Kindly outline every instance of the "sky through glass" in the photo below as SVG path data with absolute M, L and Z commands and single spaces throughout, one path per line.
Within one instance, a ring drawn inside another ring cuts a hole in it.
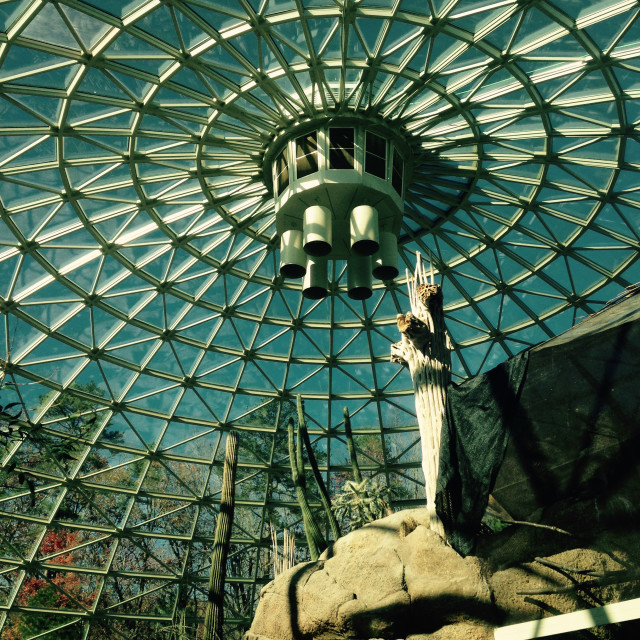
M 640 138 L 640 7 L 637 1 L 328 0 L 144 1 L 17 0 L 0 3 L 0 329 L 4 383 L 1 403 L 24 407 L 21 419 L 44 423 L 44 451 L 16 441 L 2 450 L 6 479 L 0 502 L 11 528 L 0 551 L 0 625 L 25 637 L 61 626 L 79 637 L 129 637 L 145 617 L 167 625 L 188 602 L 194 620 L 202 611 L 226 431 L 241 430 L 238 518 L 234 531 L 235 564 L 230 577 L 236 600 L 230 619 L 241 622 L 250 617 L 257 587 L 268 579 L 267 522 L 296 523 L 295 494 L 282 481 L 282 431 L 295 394 L 303 394 L 310 428 L 328 480 L 336 483 L 346 467 L 342 410 L 349 407 L 369 472 L 404 487 L 397 504 L 422 501 L 410 374 L 388 361 L 390 344 L 398 339 L 395 315 L 409 310 L 403 269 L 412 269 L 417 251 L 433 263 L 436 281 L 442 284 L 447 325 L 453 342 L 453 380 L 462 380 L 570 327 L 640 280 Z M 386 121 L 411 141 L 415 157 L 399 242 L 401 277 L 377 285 L 368 301 L 349 300 L 344 261 L 332 265 L 330 296 L 320 302 L 303 299 L 299 283 L 278 277 L 279 247 L 271 192 L 263 180 L 262 158 L 274 138 L 300 122 L 351 113 Z M 85 415 L 80 434 L 59 409 L 73 400 L 73 412 Z M 29 598 L 38 579 L 50 590 L 50 600 L 34 603 Z M 41 617 L 24 607 L 60 610 L 57 616 Z M 50 457 L 67 442 L 69 459 Z

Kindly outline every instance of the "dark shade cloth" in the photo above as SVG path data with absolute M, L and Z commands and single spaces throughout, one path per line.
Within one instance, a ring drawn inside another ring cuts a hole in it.
M 640 296 L 637 288 L 560 335 L 512 358 L 488 372 L 449 388 L 442 430 L 440 464 L 436 498 L 436 506 L 452 546 L 462 555 L 471 553 L 491 493 L 514 519 L 524 519 L 562 499 L 624 485 L 640 462 L 640 395 L 637 390 L 640 377 Z
M 634 295 L 608 306 L 561 335 L 530 349 L 527 373 L 520 396 L 518 423 L 510 431 L 505 457 L 491 492 L 493 499 L 514 519 L 558 525 L 559 520 L 546 521 L 547 517 L 558 518 L 564 510 L 556 505 L 595 499 L 594 509 L 604 518 L 604 512 L 611 509 L 613 503 L 640 503 L 640 295 Z M 576 523 L 569 522 L 562 526 L 572 531 Z
M 445 526 L 450 544 L 463 556 L 472 550 L 475 538 L 488 503 L 488 498 L 505 453 L 510 426 L 517 418 L 519 394 L 525 377 L 529 351 L 524 351 L 489 371 L 448 389 L 446 405 L 446 413 L 442 428 L 440 465 L 436 495 L 437 510 Z

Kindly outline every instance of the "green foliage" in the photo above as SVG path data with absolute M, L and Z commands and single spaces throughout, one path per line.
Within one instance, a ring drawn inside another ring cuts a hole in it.
M 50 517 L 54 495 L 39 490 L 48 475 L 80 477 L 88 473 L 103 487 L 84 486 L 81 491 L 69 488 L 54 517 L 63 531 L 65 521 L 103 525 L 105 520 L 120 523 L 126 512 L 128 523 L 145 523 L 139 530 L 155 534 L 191 532 L 194 510 L 181 504 L 180 498 L 164 499 L 163 494 L 183 495 L 187 486 L 198 489 L 207 478 L 214 495 L 221 481 L 222 467 L 217 461 L 212 468 L 195 462 L 139 459 L 108 447 L 121 441 L 120 433 L 102 424 L 101 414 L 103 390 L 91 383 L 73 387 L 65 393 L 40 397 L 41 406 L 48 408 L 38 424 L 29 423 L 19 405 L 8 406 L 7 419 L 22 427 L 18 440 L 11 439 L 12 458 L 0 477 L 0 491 L 18 496 L 4 503 L 6 509 Z M 178 589 L 178 611 L 186 613 L 181 623 L 165 626 L 134 618 L 136 613 L 170 615 L 176 593 L 168 589 L 154 591 L 152 578 L 135 579 L 111 573 L 101 595 L 100 608 L 115 607 L 134 616 L 128 619 L 110 619 L 101 637 L 98 623 L 91 625 L 99 640 L 115 636 L 179 640 L 196 637 L 195 626 L 204 613 L 207 586 L 191 578 L 208 570 L 213 545 L 205 540 L 213 534 L 216 511 L 206 502 L 207 494 L 198 514 L 194 541 L 140 537 L 106 538 L 73 551 L 74 564 L 89 567 L 103 566 L 106 558 L 116 553 L 116 567 L 151 574 L 164 568 L 184 572 L 185 580 Z M 280 530 L 286 528 L 301 540 L 304 531 L 296 499 L 296 487 L 289 464 L 287 422 L 296 416 L 296 407 L 292 402 L 266 399 L 240 422 L 238 494 L 233 536 L 250 537 L 259 532 L 264 522 L 270 521 Z M 385 458 L 379 436 L 355 434 L 355 447 L 363 465 L 362 485 L 348 483 L 350 472 L 332 474 L 331 490 L 339 495 L 335 509 L 344 524 L 353 528 L 387 513 L 389 495 L 384 474 L 371 478 L 371 463 L 383 465 Z M 256 601 L 255 587 L 250 581 L 225 581 L 224 607 L 229 618 L 223 633 L 226 640 L 243 635 L 234 619 L 251 619 Z M 271 570 L 265 548 L 251 544 L 233 543 L 227 559 L 227 576 L 267 580 Z M 322 484 L 311 480 L 302 458 L 303 447 L 309 460 L 323 466 L 327 461 L 322 439 L 312 444 L 304 428 L 304 414 L 294 456 L 311 506 L 322 500 Z M 27 539 L 36 544 L 43 526 L 10 518 L 0 521 L 0 544 L 10 553 Z M 31 597 L 37 597 L 32 606 L 75 609 L 78 604 L 47 603 L 57 589 L 33 580 L 34 594 L 21 589 L 22 606 L 31 606 Z M 15 614 L 12 640 L 29 636 L 52 616 L 27 612 Z M 62 587 L 77 601 L 88 604 L 90 578 L 83 578 L 75 591 L 70 588 L 72 572 L 59 572 Z M 327 534 L 330 522 L 324 509 L 310 507 L 321 534 Z M 75 624 L 61 632 L 59 637 L 72 639 L 81 626 Z M 141 481 L 142 492 L 137 495 L 111 489 L 117 487 L 135 488 Z M 101 429 L 99 442 L 108 441 L 103 454 L 92 444 Z M 4 396 L 5 410 L 13 399 L 9 392 Z M 395 496 L 403 487 L 392 488 L 390 493 Z M 18 636 L 17 620 L 23 628 Z M 74 545 L 86 540 L 80 536 Z M 27 490 L 31 481 L 35 491 Z
M 3 511 L 12 510 L 38 515 L 38 508 L 48 514 L 52 504 L 48 493 L 36 494 L 37 489 L 42 483 L 40 473 L 62 476 L 67 474 L 91 445 L 89 439 L 94 437 L 101 426 L 97 420 L 99 403 L 87 396 L 104 396 L 104 392 L 93 383 L 77 385 L 55 397 L 53 392 L 40 397 L 40 406 L 48 408 L 39 423 L 31 421 L 23 404 L 14 400 L 7 402 L 7 397 L 17 397 L 14 391 L 5 385 L 1 391 L 4 402 L 0 408 L 0 433 L 3 437 L 0 444 L 13 455 L 0 470 L 0 496 L 17 494 L 16 498 L 3 505 Z M 75 572 L 51 572 L 50 581 L 28 573 L 17 596 L 17 602 L 23 606 L 46 609 L 77 608 L 77 601 L 89 607 L 93 597 L 92 585 L 82 583 Z M 72 620 L 67 617 L 57 617 L 48 613 L 22 612 L 14 619 L 15 623 L 4 628 L 8 638 L 18 640 L 36 635 Z M 38 540 L 41 527 L 37 525 L 6 517 L 0 520 L 0 549 L 11 556 L 29 540 Z M 39 554 L 58 552 L 79 543 L 80 532 L 61 529 L 49 529 L 40 545 Z M 82 636 L 82 625 L 75 624 L 46 635 L 53 640 L 73 640 Z M 99 557 L 108 551 L 108 542 L 87 547 L 83 554 L 88 565 L 95 565 L 92 554 Z M 68 495 L 66 510 L 60 508 L 56 515 L 72 521 L 86 505 L 78 502 L 72 506 Z M 85 469 L 92 470 L 107 466 L 107 459 L 91 451 L 84 459 Z M 121 435 L 105 428 L 101 435 L 116 443 Z M 57 555 L 56 564 L 67 564 L 71 562 L 71 555 Z M 29 492 L 29 497 L 19 497 L 25 487 Z M 71 595 L 75 602 L 70 600 L 61 590 Z
M 22 413 L 22 407 L 20 402 L 13 402 L 4 404 L 0 404 L 0 445 L 5 446 L 9 445 L 12 441 L 21 441 L 27 436 L 28 430 L 22 423 L 21 419 Z
M 19 448 L 0 470 L 0 496 L 21 486 L 30 492 L 29 507 L 35 508 L 38 478 L 29 472 L 33 469 L 57 475 L 66 475 L 90 445 L 90 440 L 101 427 L 98 418 L 99 403 L 88 396 L 104 397 L 104 391 L 92 382 L 84 384 L 75 384 L 67 391 L 61 393 L 53 400 L 55 391 L 39 397 L 40 406 L 49 406 L 39 423 L 31 421 L 22 403 L 14 400 L 0 405 L 0 446 L 4 446 L 5 452 L 11 450 L 16 443 L 21 443 Z M 85 470 L 89 471 L 107 466 L 106 459 L 91 449 L 84 463 Z M 121 433 L 110 430 L 106 424 L 101 434 L 102 439 L 112 442 L 121 442 Z M 5 386 L 1 391 L 4 397 L 13 390 Z
M 28 638 L 43 633 L 52 627 L 52 617 L 60 625 L 68 620 L 65 618 L 41 614 L 32 614 L 22 613 L 17 629 L 17 638 Z M 28 602 L 28 606 L 37 608 L 50 609 L 59 609 L 60 592 L 51 584 L 47 584 L 35 592 Z M 72 625 L 46 635 L 47 640 L 79 640 L 82 635 L 82 629 L 77 625 Z
M 51 430 L 71 438 L 73 449 L 79 449 L 84 444 L 81 439 L 85 441 L 91 439 L 102 426 L 98 419 L 101 402 L 93 400 L 90 396 L 103 398 L 105 394 L 104 390 L 91 381 L 83 384 L 73 384 L 68 391 L 61 393 L 47 409 L 43 421 L 49 423 Z M 102 430 L 100 436 L 103 441 L 118 443 L 122 441 L 122 434 L 109 428 L 108 423 Z M 68 440 L 49 442 L 49 448 L 54 447 L 54 453 L 68 446 Z M 46 406 L 51 400 L 53 392 L 39 397 L 41 405 Z M 54 434 L 49 434 L 53 441 Z
M 507 522 L 503 520 L 499 517 L 486 511 L 482 519 L 482 524 L 489 530 L 493 533 L 497 533 L 510 526 L 511 526 L 512 522 Z

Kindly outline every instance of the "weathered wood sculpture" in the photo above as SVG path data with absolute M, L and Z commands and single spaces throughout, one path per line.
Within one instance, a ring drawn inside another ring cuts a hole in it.
M 391 361 L 408 367 L 413 383 L 417 416 L 421 438 L 422 468 L 425 475 L 427 507 L 430 516 L 431 528 L 445 538 L 444 527 L 436 512 L 435 497 L 439 463 L 441 428 L 445 409 L 446 389 L 450 382 L 450 352 L 443 314 L 443 301 L 441 287 L 433 282 L 433 272 L 430 283 L 418 254 L 414 277 L 407 275 L 411 311 L 397 316 L 397 324 L 403 339 L 391 346 Z
M 224 589 L 227 557 L 230 545 L 231 533 L 235 503 L 235 482 L 238 454 L 238 433 L 230 432 L 227 437 L 223 474 L 221 504 L 216 525 L 208 591 L 208 600 L 204 623 L 204 640 L 223 640 L 222 632 L 224 611 Z

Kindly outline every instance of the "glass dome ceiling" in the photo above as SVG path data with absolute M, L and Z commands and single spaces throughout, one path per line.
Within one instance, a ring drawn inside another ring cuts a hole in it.
M 181 609 L 194 619 L 202 614 L 226 431 L 241 430 L 236 519 L 229 583 L 234 596 L 226 617 L 242 625 L 251 615 L 257 586 L 268 580 L 268 522 L 293 527 L 299 517 L 294 494 L 282 480 L 289 462 L 282 454 L 283 425 L 296 393 L 303 396 L 311 433 L 330 483 L 336 484 L 347 467 L 341 409 L 350 408 L 365 469 L 404 490 L 395 496 L 397 505 L 423 502 L 411 381 L 407 372 L 389 362 L 389 345 L 397 340 L 396 315 L 409 309 L 403 278 L 376 284 L 371 299 L 355 302 L 347 297 L 345 262 L 334 262 L 330 295 L 320 302 L 303 299 L 299 284 L 280 278 L 273 198 L 263 181 L 262 154 L 282 131 L 302 121 L 355 112 L 405 131 L 416 150 L 399 243 L 401 268 L 412 268 L 416 251 L 431 260 L 444 294 L 446 320 L 452 337 L 454 380 L 462 380 L 570 327 L 640 278 L 640 141 L 640 8 L 637 1 L 327 0 L 147 1 L 15 0 L 0 3 L 0 273 L 4 385 L 1 404 L 39 427 L 37 439 L 3 439 L 0 509 L 4 515 L 0 567 L 0 625 L 10 637 L 131 637 L 146 625 L 165 629 Z M 48 600 L 34 601 L 36 586 L 48 589 Z

